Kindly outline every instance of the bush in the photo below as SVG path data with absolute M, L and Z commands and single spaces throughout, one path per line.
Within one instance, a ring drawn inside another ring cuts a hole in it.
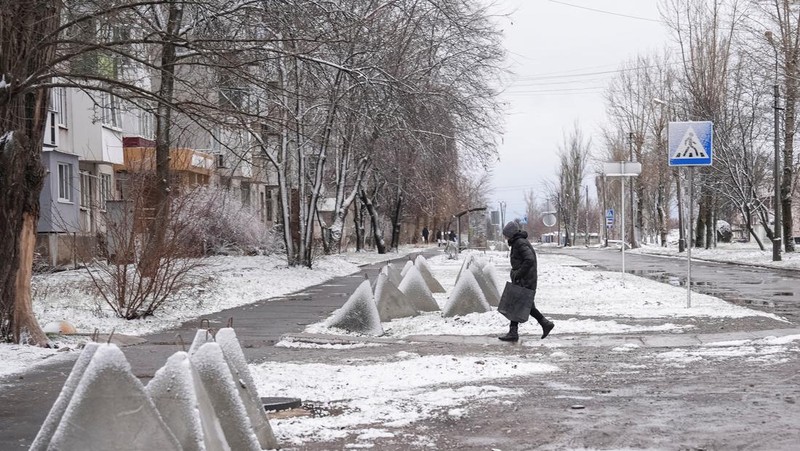
M 243 204 L 238 193 L 214 186 L 199 186 L 177 198 L 176 203 L 185 203 L 187 207 L 178 209 L 179 219 L 190 228 L 188 232 L 193 241 L 204 244 L 204 253 L 209 254 L 238 255 L 271 254 L 279 247 L 275 239 L 276 234 L 268 225 L 263 222 L 254 208 Z

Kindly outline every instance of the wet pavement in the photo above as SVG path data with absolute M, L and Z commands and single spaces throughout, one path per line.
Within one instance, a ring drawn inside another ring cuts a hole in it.
M 718 297 L 732 303 L 746 306 L 795 320 L 800 321 L 800 270 L 776 269 L 727 263 L 705 261 L 693 259 L 691 281 L 693 291 Z M 626 272 L 676 286 L 685 287 L 687 278 L 687 262 L 685 256 L 677 257 L 626 253 Z M 593 264 L 599 269 L 611 271 L 622 271 L 621 253 L 617 250 L 597 248 L 577 248 L 559 249 L 554 251 L 576 257 Z M 554 252 L 543 248 L 540 252 Z

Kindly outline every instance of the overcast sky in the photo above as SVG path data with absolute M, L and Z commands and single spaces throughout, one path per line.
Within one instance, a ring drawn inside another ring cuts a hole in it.
M 523 192 L 532 188 L 541 199 L 546 181 L 554 181 L 558 163 L 557 151 L 565 132 L 569 132 L 577 120 L 585 136 L 593 136 L 593 148 L 601 147 L 600 130 L 605 120 L 604 89 L 620 65 L 638 54 L 658 51 L 668 44 L 669 33 L 660 21 L 657 0 L 497 0 L 502 12 L 510 12 L 509 19 L 500 19 L 513 77 L 502 99 L 506 105 L 505 130 L 499 149 L 500 161 L 494 166 L 489 210 L 497 210 L 500 200 L 507 203 L 506 220 L 522 216 L 525 210 Z

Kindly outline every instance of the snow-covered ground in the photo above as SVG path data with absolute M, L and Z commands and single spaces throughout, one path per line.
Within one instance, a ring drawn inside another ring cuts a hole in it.
M 284 260 L 276 256 L 238 257 L 217 257 L 209 259 L 198 275 L 198 284 L 174 299 L 154 316 L 142 320 L 128 321 L 116 318 L 102 299 L 93 293 L 91 282 L 85 270 L 68 271 L 34 277 L 34 308 L 41 325 L 62 320 L 70 321 L 82 334 L 93 332 L 142 335 L 175 326 L 186 320 L 224 309 L 287 294 L 358 270 L 358 265 L 383 261 L 420 250 L 409 245 L 396 254 L 352 253 L 318 259 L 313 268 L 288 268 Z M 693 293 L 691 309 L 685 309 L 685 293 L 684 289 L 628 275 L 623 283 L 619 273 L 589 272 L 581 270 L 582 261 L 562 255 L 540 254 L 540 284 L 537 305 L 544 314 L 575 315 L 559 322 L 555 333 L 609 334 L 653 331 L 681 333 L 689 327 L 672 324 L 668 318 L 689 317 L 736 317 L 767 314 L 733 305 L 707 295 Z M 495 334 L 507 326 L 506 319 L 494 312 L 443 319 L 437 312 L 392 321 L 383 325 L 388 337 L 434 334 L 475 335 Z M 22 372 L 31 365 L 62 353 L 57 350 L 2 344 L 0 348 L 0 376 Z M 435 276 L 449 292 L 434 295 L 439 305 L 444 305 L 461 266 L 461 260 L 450 260 L 441 255 L 429 260 Z M 499 286 L 503 286 L 509 266 L 505 252 L 489 252 L 480 255 L 494 263 Z M 85 337 L 55 337 L 53 342 L 61 348 L 75 348 Z M 656 325 L 627 324 L 624 318 L 663 318 L 663 323 Z M 324 321 L 307 327 L 308 332 L 347 334 L 340 330 L 327 331 Z M 526 323 L 520 330 L 524 333 L 536 333 L 538 325 Z M 707 251 L 715 255 L 735 255 L 719 248 Z M 644 251 L 658 250 L 662 248 L 648 247 Z M 743 250 L 740 257 L 746 262 L 746 257 Z M 800 261 L 787 257 L 784 261 Z
M 94 332 L 133 335 L 143 335 L 176 326 L 187 320 L 225 309 L 291 293 L 342 276 L 357 272 L 360 265 L 384 261 L 423 250 L 416 247 L 408 246 L 387 254 L 349 252 L 337 256 L 323 257 L 315 261 L 313 269 L 302 267 L 288 268 L 284 257 L 276 256 L 263 256 L 213 257 L 206 260 L 196 275 L 197 283 L 167 303 L 155 316 L 140 320 L 129 321 L 117 318 L 102 298 L 96 294 L 87 271 L 83 269 L 33 276 L 33 308 L 41 326 L 64 319 L 74 325 L 79 333 L 90 334 Z M 0 376 L 19 373 L 46 359 L 67 357 L 68 352 L 89 339 L 84 336 L 53 336 L 53 342 L 59 349 L 45 349 L 29 346 L 0 344 Z
M 441 414 L 456 419 L 475 406 L 491 403 L 505 405 L 521 393 L 497 382 L 507 378 L 560 371 L 558 363 L 571 357 L 556 341 L 539 342 L 534 339 L 523 344 L 536 347 L 537 356 L 495 356 L 426 355 L 404 352 L 386 356 L 379 361 L 352 359 L 341 365 L 300 362 L 295 363 L 267 362 L 251 366 L 259 392 L 305 399 L 334 414 L 310 417 L 277 418 L 270 421 L 280 441 L 296 445 L 309 441 L 326 441 L 345 438 L 355 447 L 371 447 L 375 437 L 394 437 L 397 428 Z M 540 254 L 537 305 L 545 315 L 559 315 L 552 337 L 563 334 L 687 333 L 694 326 L 674 324 L 675 318 L 739 318 L 748 316 L 779 317 L 731 304 L 707 295 L 693 293 L 693 308 L 686 308 L 686 293 L 684 289 L 629 275 L 623 281 L 619 273 L 584 271 L 585 262 L 568 256 L 553 254 Z M 383 323 L 385 337 L 401 339 L 416 335 L 494 335 L 505 331 L 508 321 L 495 311 L 444 319 L 439 311 Z M 782 358 L 799 336 L 714 344 L 659 353 L 658 361 L 668 365 L 685 365 L 696 359 L 733 358 Z M 433 273 L 448 292 L 434 295 L 440 306 L 444 305 L 463 261 L 438 256 L 429 260 Z M 289 338 L 277 346 L 329 349 L 333 352 L 366 346 L 363 342 L 329 344 L 307 343 Z M 510 267 L 504 252 L 488 252 L 479 255 L 492 261 L 497 268 L 497 281 L 504 281 Z M 306 327 L 307 333 L 356 336 L 340 329 L 328 328 L 324 320 Z M 536 335 L 541 332 L 534 320 L 521 326 L 520 333 Z M 431 445 L 420 435 L 415 446 Z M 630 352 L 631 346 L 624 346 L 612 352 Z M 641 325 L 642 318 L 649 318 L 648 325 Z
M 800 269 L 800 252 L 787 253 L 782 251 L 781 261 L 776 262 L 772 261 L 772 245 L 769 241 L 765 243 L 765 250 L 761 250 L 754 241 L 749 243 L 718 243 L 716 247 L 707 249 L 695 248 L 691 250 L 692 258 L 714 261 L 727 262 L 777 268 Z M 625 252 L 664 255 L 687 259 L 686 252 L 679 253 L 676 245 L 671 243 L 669 247 L 661 247 L 655 244 L 643 244 L 642 248 L 627 250 Z
M 298 445 L 308 441 L 355 437 L 352 447 L 370 447 L 375 438 L 395 436 L 397 428 L 442 414 L 457 419 L 479 404 L 511 404 L 519 392 L 500 382 L 505 379 L 560 371 L 559 364 L 571 358 L 568 350 L 551 339 L 541 342 L 529 339 L 537 356 L 490 354 L 480 356 L 443 354 L 423 355 L 412 352 L 394 352 L 370 359 L 350 358 L 340 365 L 311 362 L 267 362 L 250 365 L 260 393 L 271 396 L 290 396 L 313 402 L 319 410 L 336 414 L 272 419 L 271 423 L 280 442 Z M 175 301 L 176 305 L 146 321 L 127 322 L 113 318 L 86 287 L 85 270 L 37 277 L 35 308 L 41 323 L 63 319 L 73 322 L 79 330 L 89 332 L 95 329 L 135 335 L 163 329 L 199 315 L 292 292 L 357 270 L 357 264 L 377 262 L 419 250 L 407 247 L 400 255 L 348 254 L 319 260 L 313 269 L 289 268 L 277 257 L 229 257 L 214 259 L 203 270 L 204 283 Z M 553 337 L 637 333 L 690 333 L 693 327 L 684 320 L 691 318 L 737 318 L 759 316 L 782 320 L 774 315 L 730 304 L 714 297 L 693 293 L 693 306 L 687 309 L 685 289 L 633 276 L 580 269 L 586 263 L 570 256 L 544 253 L 539 254 L 539 287 L 536 304 L 545 315 L 557 315 Z M 383 323 L 385 337 L 403 340 L 416 335 L 494 335 L 504 331 L 508 323 L 498 312 L 491 312 L 444 319 L 439 311 Z M 800 338 L 796 336 L 721 343 L 659 352 L 658 359 L 668 365 L 686 365 L 697 359 L 713 360 L 739 357 L 754 359 L 782 358 Z M 0 345 L 0 376 L 19 373 L 59 352 L 23 346 Z M 312 347 L 332 352 L 346 352 L 355 348 L 385 346 L 377 342 L 346 342 L 347 332 L 326 328 L 324 320 L 306 327 L 306 332 L 338 335 L 346 338 L 327 344 L 304 343 L 288 339 L 276 344 L 282 347 Z M 434 295 L 440 306 L 444 305 L 463 261 L 440 255 L 428 260 L 433 273 L 448 292 Z M 506 281 L 509 268 L 506 252 L 478 253 L 495 264 L 499 287 Z M 541 332 L 534 320 L 521 326 L 521 334 L 535 336 Z M 634 350 L 635 345 L 624 345 L 610 351 L 623 353 Z M 416 447 L 433 446 L 420 435 Z

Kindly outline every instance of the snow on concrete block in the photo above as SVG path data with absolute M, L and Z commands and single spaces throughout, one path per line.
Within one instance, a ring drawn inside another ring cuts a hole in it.
M 198 329 L 188 351 L 189 355 L 191 355 L 204 344 L 210 342 L 215 342 L 215 338 L 211 331 L 207 329 Z
M 217 450 L 230 449 L 209 397 L 186 352 L 177 352 L 170 357 L 164 367 L 160 368 L 145 388 L 165 422 L 180 443 L 184 451 Z
M 492 262 L 487 262 L 487 264 L 483 266 L 482 270 L 484 278 L 488 285 L 493 289 L 493 293 L 497 294 L 497 304 L 493 304 L 491 300 L 487 296 L 487 301 L 489 301 L 490 305 L 495 306 L 499 305 L 499 300 L 502 293 L 502 289 L 504 289 L 504 281 L 502 284 L 498 279 L 498 274 L 495 266 Z
M 84 348 L 76 361 L 57 398 L 50 410 L 43 424 L 37 434 L 30 448 L 31 451 L 42 451 L 46 450 L 80 381 L 96 350 L 102 345 L 98 343 L 90 342 Z
M 443 310 L 443 317 L 463 316 L 472 313 L 482 313 L 490 311 L 491 307 L 487 301 L 479 284 L 471 271 L 464 271 L 461 277 L 451 293 Z
M 387 269 L 387 273 L 390 280 L 395 286 L 399 286 L 402 280 L 403 276 L 402 271 L 396 265 L 392 263 L 388 263 L 385 268 Z
M 380 273 L 376 279 L 375 294 L 375 301 L 381 322 L 387 322 L 397 318 L 419 315 L 416 309 L 403 293 L 390 279 L 388 275 L 384 273 Z
M 255 451 L 262 450 L 247 413 L 246 408 L 240 396 L 234 379 L 219 343 L 205 343 L 190 355 L 190 361 L 196 370 L 213 406 L 231 450 Z
M 458 273 L 456 277 L 456 281 L 455 283 L 457 284 L 463 272 L 471 263 L 473 258 L 473 254 L 468 254 L 464 259 Z
M 407 272 L 398 288 L 403 292 L 414 307 L 419 311 L 438 311 L 440 309 L 420 272 L 416 267 L 412 265 Z
M 432 293 L 442 293 L 447 292 L 440 283 L 434 276 L 431 267 L 423 255 L 419 255 L 416 259 L 414 264 L 420 272 L 428 287 Z
M 385 332 L 382 327 L 379 313 L 376 305 L 373 299 L 373 294 L 369 281 L 365 280 L 359 286 L 342 307 L 333 313 L 332 317 L 327 321 L 327 326 L 343 329 L 352 332 L 361 333 L 371 335 L 381 335 Z
M 484 272 L 477 264 L 470 266 L 469 271 L 474 277 L 479 285 L 488 303 L 492 306 L 499 306 L 500 293 L 497 290 L 494 284 L 489 283 L 486 279 L 486 276 Z
M 413 262 L 410 260 L 408 260 L 401 271 L 401 276 L 404 277 L 408 272 L 411 267 L 413 267 Z
M 478 256 L 473 256 L 472 261 L 472 265 L 476 265 L 480 268 L 483 269 L 488 262 L 489 261 L 485 259 Z
M 88 451 L 115 450 L 130 451 L 181 450 L 180 444 L 164 422 L 140 381 L 134 376 L 124 355 L 116 345 L 104 345 L 96 349 L 78 384 L 48 447 L 54 450 L 84 450 Z
M 279 446 L 271 428 L 268 417 L 262 403 L 242 349 L 233 328 L 221 328 L 216 335 L 216 341 L 222 349 L 225 358 L 237 383 L 236 385 L 245 407 L 252 426 L 262 448 L 267 449 L 277 449 Z

